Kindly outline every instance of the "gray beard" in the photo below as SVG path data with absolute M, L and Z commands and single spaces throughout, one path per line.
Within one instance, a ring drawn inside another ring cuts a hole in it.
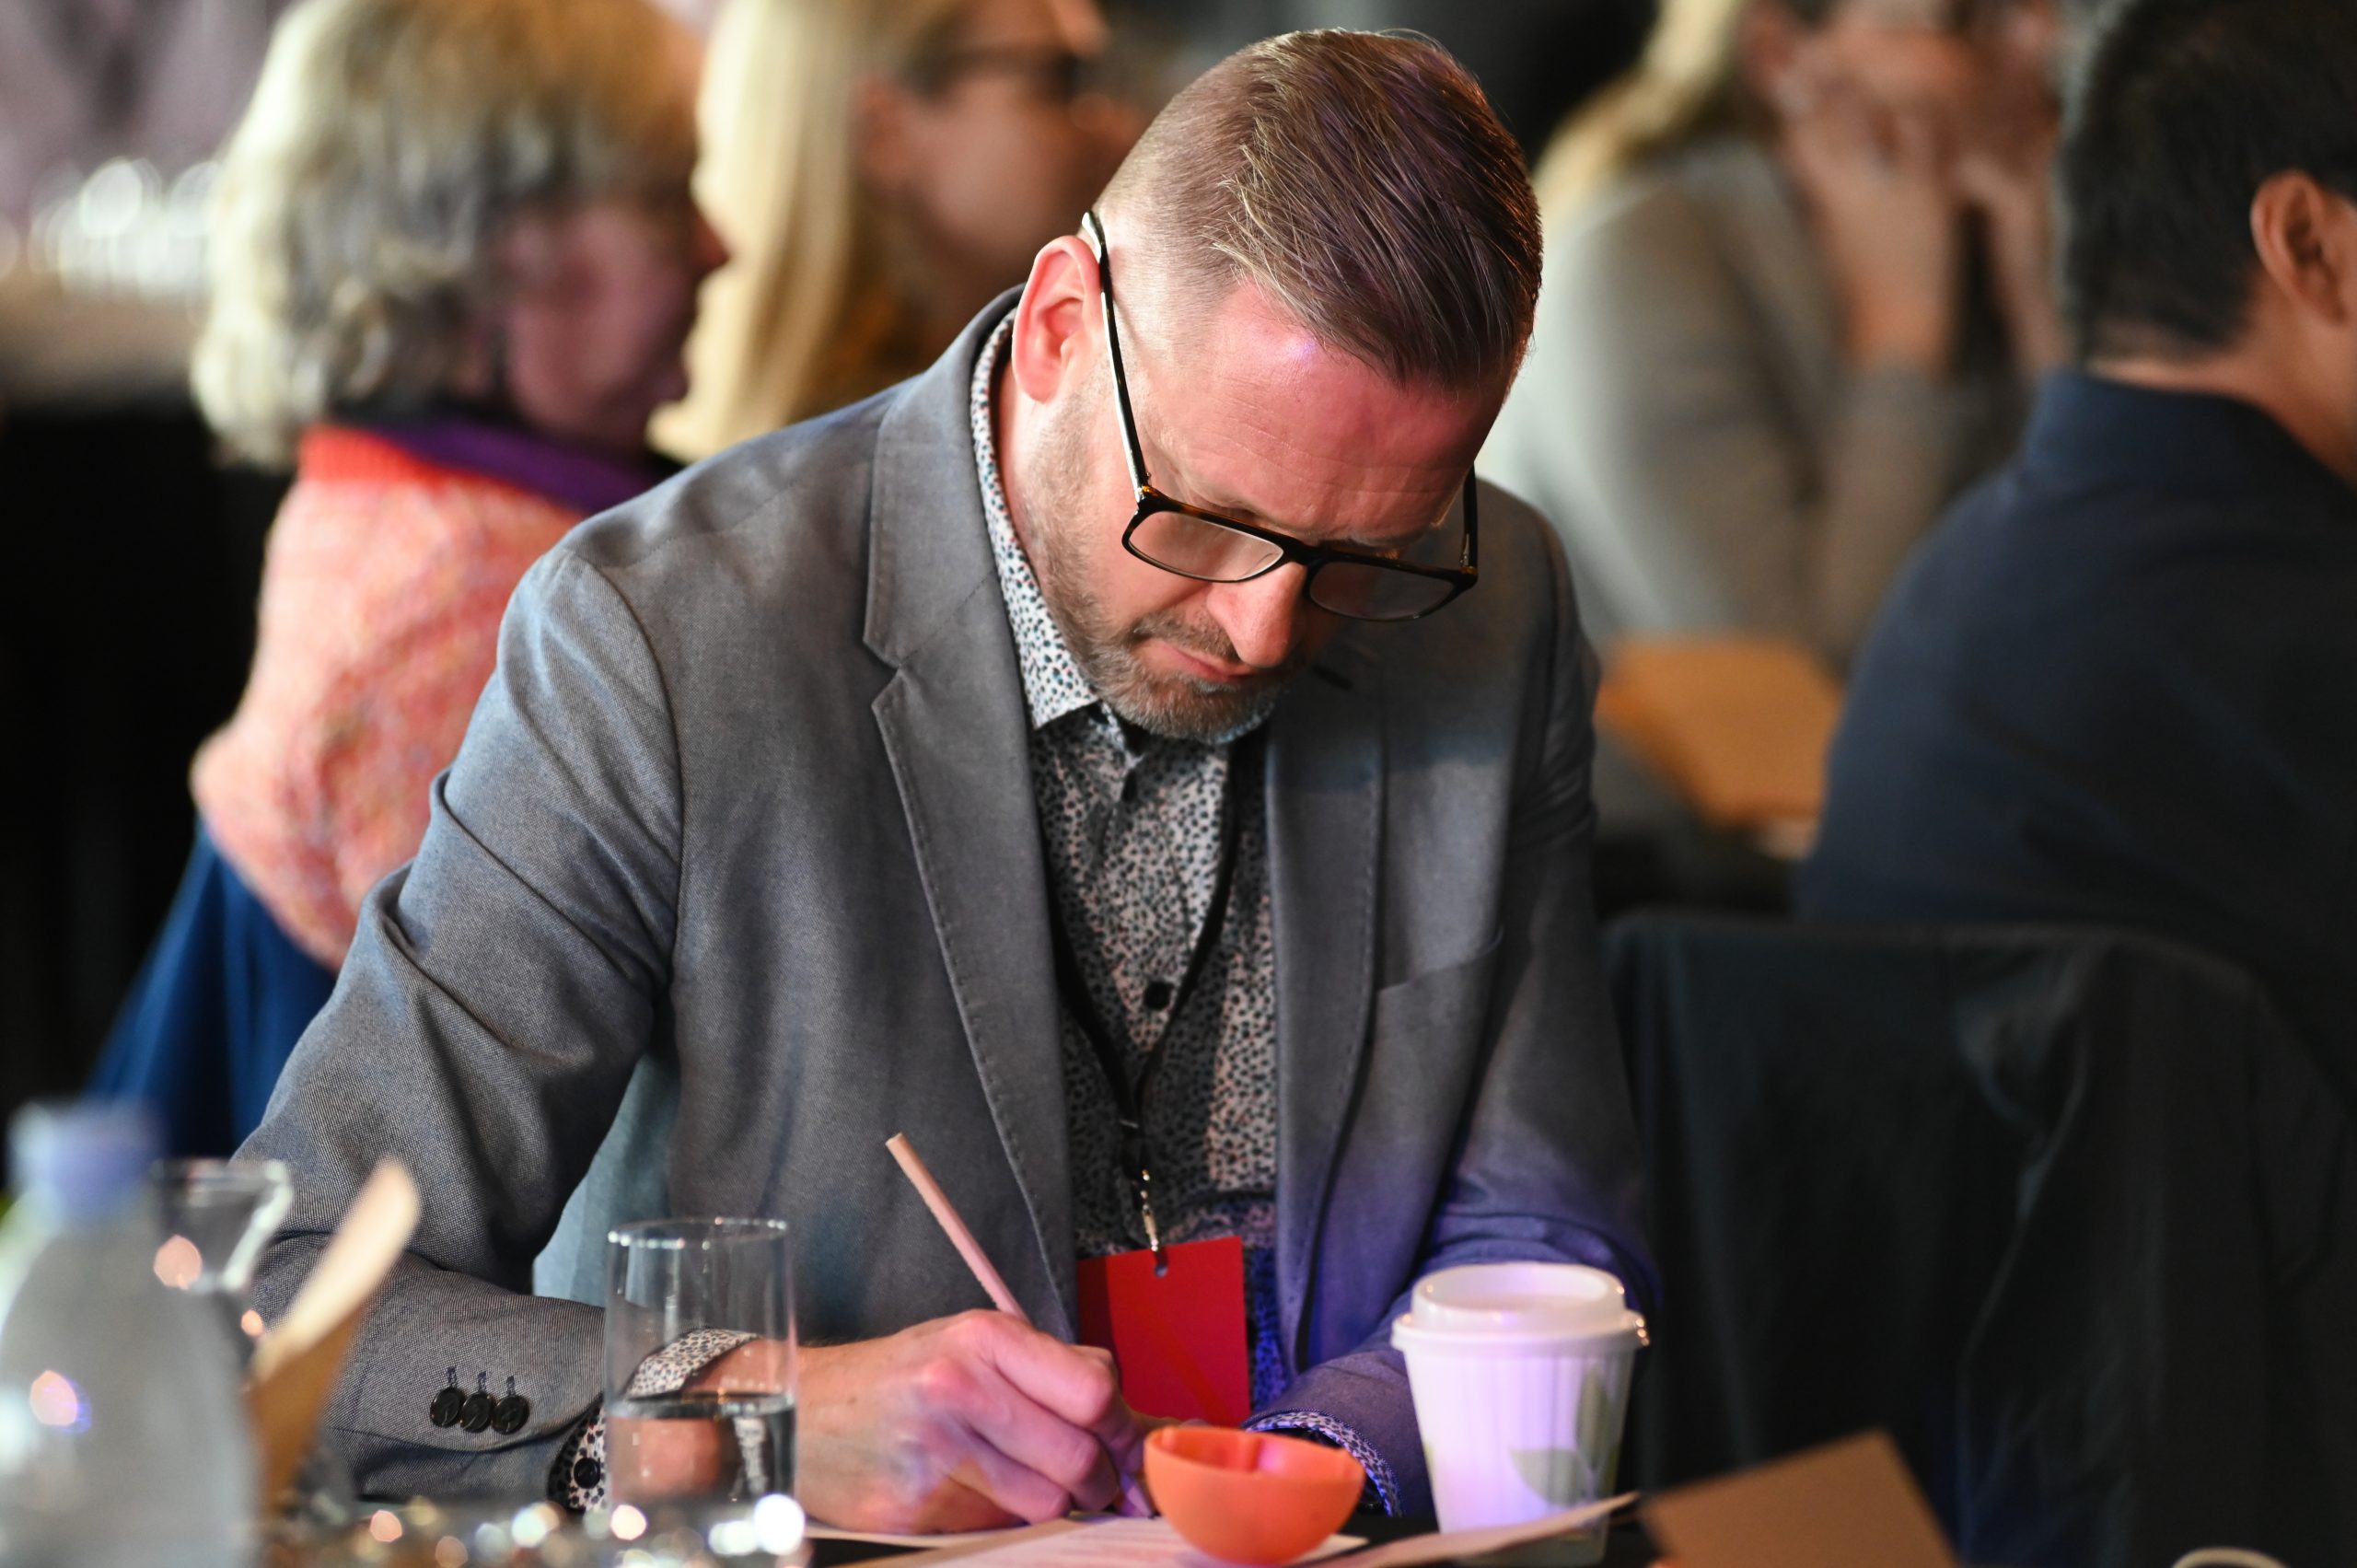
M 1285 680 L 1276 678 L 1238 690 L 1231 684 L 1201 681 L 1184 677 L 1156 676 L 1145 669 L 1129 646 L 1083 648 L 1066 629 L 1066 638 L 1084 674 L 1107 704 L 1121 720 L 1156 736 L 1213 745 L 1225 745 L 1252 731 L 1267 719 L 1283 695 Z M 1060 627 L 1066 623 L 1058 612 Z

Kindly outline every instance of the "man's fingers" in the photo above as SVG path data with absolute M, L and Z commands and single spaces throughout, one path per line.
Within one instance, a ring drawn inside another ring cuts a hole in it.
M 1076 1500 L 1051 1481 L 1004 1455 L 979 1434 L 974 1434 L 963 1458 L 946 1471 L 948 1480 L 1024 1521 L 1037 1524 L 1058 1518 L 1073 1511 Z
M 957 1320 L 955 1327 L 963 1346 L 993 1368 L 1037 1404 L 1072 1424 L 1094 1432 L 1111 1411 L 1121 1409 L 1118 1377 L 1109 1354 L 1092 1347 L 1074 1347 L 999 1314 L 975 1313 Z
M 891 1339 L 810 1352 L 803 1388 L 810 1411 L 804 1471 L 814 1491 L 806 1502 L 859 1516 L 926 1520 L 934 1529 L 992 1513 L 1034 1521 L 1055 1518 L 1077 1507 L 1099 1510 L 1122 1499 L 1142 1460 L 1138 1422 L 1120 1399 L 1111 1358 L 1100 1350 L 1067 1346 L 1001 1313 L 977 1312 L 919 1326 Z
M 1005 1372 L 1010 1381 L 1053 1413 L 1090 1433 L 1109 1462 L 1107 1475 L 1115 1493 L 1131 1482 L 1143 1466 L 1144 1426 L 1120 1394 L 1119 1376 L 1111 1353 L 1100 1347 L 1070 1345 L 1015 1324 L 1016 1332 L 999 1342 L 1006 1358 L 994 1363 Z M 1101 1502 L 1092 1498 L 1086 1505 L 1102 1507 L 1113 1500 L 1110 1493 Z
M 1109 1368 L 1101 1368 L 1050 1340 L 1046 1344 L 1073 1361 L 1060 1368 L 1023 1353 L 995 1354 L 992 1346 L 1013 1342 L 1011 1337 L 980 1324 L 958 1335 L 958 1353 L 935 1364 L 927 1375 L 927 1402 L 961 1419 L 977 1437 L 1013 1464 L 1041 1477 L 1085 1508 L 1104 1507 L 1117 1493 L 1120 1481 L 1096 1432 L 1041 1401 L 1034 1388 L 1043 1380 L 1097 1372 L 1110 1381 Z M 1012 1364 L 1033 1380 L 1028 1385 L 1005 1370 Z M 1067 1400 L 1079 1397 L 1063 1388 Z M 1025 1336 L 1033 1332 L 1010 1324 Z
M 947 1533 L 995 1529 L 1030 1521 L 1004 1507 L 986 1494 L 960 1482 L 956 1477 L 943 1476 L 908 1518 L 891 1520 L 877 1527 L 899 1533 Z
M 1120 1475 L 1126 1480 L 1142 1472 L 1144 1454 L 1144 1439 L 1151 1427 L 1123 1400 L 1117 1400 L 1115 1408 L 1092 1430 Z
M 1055 1483 L 1084 1509 L 1107 1507 L 1118 1493 L 1121 1477 L 1101 1440 L 1088 1428 L 1076 1426 L 1035 1403 L 1010 1384 L 985 1392 L 994 1408 L 983 1434 L 1004 1457 Z
M 969 1427 L 959 1458 L 946 1469 L 950 1480 L 1027 1522 L 1043 1523 L 1051 1518 L 1062 1518 L 1078 1505 L 1086 1510 L 1104 1505 L 1084 1500 L 999 1447 L 996 1434 Z
M 949 1535 L 959 1530 L 999 1530 L 1023 1523 L 1038 1523 L 1004 1506 L 951 1476 L 944 1476 L 905 1533 L 919 1535 Z
M 1148 1426 L 1120 1395 L 1119 1371 L 1111 1352 L 1097 1346 L 1074 1346 L 1070 1349 L 1099 1364 L 1115 1394 L 1107 1405 L 1101 1417 L 1090 1426 L 1123 1473 L 1134 1471 L 1143 1461 L 1143 1441 Z

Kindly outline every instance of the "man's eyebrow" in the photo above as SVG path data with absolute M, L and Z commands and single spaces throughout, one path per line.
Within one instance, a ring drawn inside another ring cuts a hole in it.
M 1262 514 L 1239 498 L 1213 488 L 1202 486 L 1182 466 L 1173 463 L 1171 467 L 1172 475 L 1178 488 L 1171 493 L 1176 498 L 1207 510 L 1233 515 L 1243 520 L 1254 520 L 1269 527 Z
M 1271 519 L 1245 502 L 1214 488 L 1195 488 L 1190 475 L 1173 465 L 1178 482 L 1187 488 L 1169 492 L 1173 499 L 1295 538 L 1302 538 L 1291 526 Z M 1422 527 L 1412 538 L 1398 540 L 1376 540 L 1352 534 L 1328 542 L 1374 552 L 1404 549 L 1421 541 L 1427 535 L 1446 524 L 1458 504 L 1454 494 L 1439 517 Z

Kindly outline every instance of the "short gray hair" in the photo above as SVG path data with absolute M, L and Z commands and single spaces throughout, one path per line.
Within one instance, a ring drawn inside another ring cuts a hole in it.
M 228 145 L 212 222 L 212 296 L 192 367 L 196 397 L 213 427 L 236 451 L 265 462 L 285 462 L 302 429 L 343 411 L 419 404 L 445 388 L 464 348 L 472 316 L 496 289 L 496 241 L 516 215 L 600 199 L 685 191 L 695 156 L 690 39 L 645 0 L 302 0 L 278 23 L 251 105 Z
M 1523 157 L 1471 75 L 1438 44 L 1419 35 L 1335 30 L 1303 31 L 1269 39 L 1231 55 L 1176 96 L 1148 128 L 1106 192 L 1105 205 L 1126 219 L 1142 265 L 1187 308 L 1200 308 L 1248 279 L 1316 338 L 1407 384 L 1464 389 L 1510 378 L 1529 334 L 1539 279 L 1540 222 Z

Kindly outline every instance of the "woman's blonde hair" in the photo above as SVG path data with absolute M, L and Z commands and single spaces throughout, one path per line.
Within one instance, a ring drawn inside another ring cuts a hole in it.
M 1614 176 L 1643 160 L 1704 136 L 1743 125 L 1748 108 L 1741 70 L 1740 19 L 1755 0 L 1662 0 L 1655 29 L 1638 64 L 1568 117 L 1550 141 L 1533 177 L 1542 211 L 1550 217 L 1571 210 Z M 1810 25 L 1821 20 L 1839 0 L 1771 0 Z
M 691 392 L 656 424 L 659 442 L 682 455 L 699 456 L 865 395 L 908 370 L 907 319 L 877 205 L 865 193 L 857 163 L 855 97 L 864 79 L 917 77 L 950 35 L 968 0 L 729 0 L 713 29 L 700 112 L 704 154 L 698 174 L 699 196 L 731 250 L 732 263 L 705 285 L 689 351 Z
M 416 406 L 445 390 L 467 347 L 474 314 L 497 290 L 497 240 L 514 216 L 611 196 L 651 198 L 685 188 L 695 160 L 689 39 L 646 0 L 302 0 L 277 25 L 251 105 L 226 147 L 211 236 L 212 296 L 192 367 L 196 396 L 210 424 L 235 450 L 263 462 L 284 463 L 304 428 L 344 411 Z

